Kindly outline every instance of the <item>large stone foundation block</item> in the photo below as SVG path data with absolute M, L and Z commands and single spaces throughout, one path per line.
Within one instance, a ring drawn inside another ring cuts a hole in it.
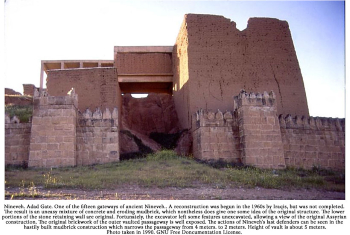
M 77 96 L 73 94 L 72 96 L 59 97 L 47 96 L 34 97 L 34 108 L 32 124 L 32 128 L 28 167 L 42 167 L 46 168 L 51 167 L 57 167 L 76 166 L 76 144 L 75 140 L 76 130 L 77 106 Z

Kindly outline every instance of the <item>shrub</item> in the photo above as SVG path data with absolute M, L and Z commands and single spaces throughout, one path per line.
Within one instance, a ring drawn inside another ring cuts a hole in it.
M 9 118 L 13 118 L 13 116 L 17 116 L 21 123 L 25 123 L 29 122 L 33 114 L 33 107 L 30 105 L 6 105 L 5 108 L 5 113 L 6 113 L 11 117 Z

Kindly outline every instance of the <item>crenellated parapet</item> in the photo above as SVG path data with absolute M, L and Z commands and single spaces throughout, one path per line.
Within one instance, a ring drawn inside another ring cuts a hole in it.
M 107 108 L 103 110 L 98 108 L 92 112 L 88 109 L 83 112 L 78 111 L 78 96 L 73 88 L 64 96 L 52 96 L 45 90 L 39 91 L 35 89 L 33 100 L 34 100 L 33 115 L 31 123 L 20 123 L 19 118 L 15 116 L 11 118 L 5 113 L 6 142 L 6 165 L 20 165 L 24 163 L 30 167 L 42 167 L 46 168 L 97 164 L 119 161 L 119 136 L 118 107 L 111 110 Z
M 203 127 L 213 126 L 214 127 L 232 126 L 236 124 L 235 121 L 233 112 L 229 111 L 221 112 L 223 111 L 218 110 L 215 112 L 210 110 L 206 110 L 200 109 L 195 113 L 196 127 L 196 128 Z
M 237 118 L 235 117 L 235 113 L 228 111 L 223 112 L 219 110 L 215 111 L 199 109 L 194 115 L 193 119 L 195 128 L 192 134 L 193 138 L 193 153 L 194 157 L 204 160 L 222 160 L 239 164 L 241 163 L 240 155 Z
M 116 106 L 112 111 L 112 112 L 107 108 L 102 112 L 100 108 L 96 108 L 94 112 L 91 112 L 91 110 L 89 108 L 87 109 L 82 113 L 80 113 L 80 118 L 91 119 L 117 119 L 118 121 L 118 109 Z
M 242 106 L 261 106 L 276 107 L 276 96 L 274 92 L 270 91 L 269 93 L 265 91 L 262 93 L 255 93 L 251 92 L 249 93 L 244 90 L 240 90 L 242 91 L 238 94 L 239 95 L 234 97 L 234 110 L 235 110 Z
M 77 165 L 87 165 L 105 163 L 119 161 L 119 137 L 118 114 L 118 110 L 116 107 L 111 111 L 107 107 L 104 111 L 97 107 L 93 113 L 90 109 L 87 109 L 83 112 L 78 112 L 76 139 L 77 153 Z
M 284 147 L 284 153 L 287 166 L 300 167 L 309 169 L 316 166 L 324 168 L 335 169 L 344 169 L 345 163 L 345 119 L 314 117 L 310 117 L 286 115 L 286 116 L 280 114 L 279 119 Z
M 279 120 L 281 128 L 290 129 L 297 129 L 324 130 L 345 131 L 345 119 L 334 118 L 314 117 L 297 116 L 287 115 L 279 115 Z
M 264 168 L 285 168 L 285 163 L 283 155 L 283 148 L 280 127 L 278 121 L 277 113 L 276 96 L 272 90 L 269 94 L 265 91 L 262 93 L 248 93 L 242 89 L 238 96 L 234 96 L 234 109 L 237 114 L 237 117 L 239 125 L 239 134 L 242 152 L 241 156 L 243 164 Z
M 11 119 L 10 117 L 6 112 L 5 117 L 5 124 L 13 124 L 20 123 L 20 121 L 18 117 L 17 116 L 13 116 Z
M 109 108 L 106 108 L 103 112 L 98 106 L 93 113 L 89 108 L 87 109 L 83 112 L 79 112 L 78 121 L 80 126 L 97 126 L 95 125 L 102 126 L 109 126 L 114 127 L 118 126 L 118 109 L 116 106 L 111 112 Z M 100 124 L 103 123 L 105 124 Z
M 274 92 L 252 93 L 248 93 L 243 90 L 234 98 L 234 112 L 228 111 L 222 113 L 219 109 L 216 112 L 208 110 L 198 110 L 193 117 L 195 130 L 193 132 L 193 153 L 196 158 L 207 160 L 222 160 L 249 165 L 261 168 L 272 168 L 276 169 L 288 166 L 295 167 L 300 167 L 308 169 L 315 166 L 332 169 L 344 169 L 345 161 L 345 119 L 283 115 L 277 115 L 276 98 Z

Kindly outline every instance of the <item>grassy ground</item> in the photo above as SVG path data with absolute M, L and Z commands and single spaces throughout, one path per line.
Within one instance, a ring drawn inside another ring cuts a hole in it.
M 228 166 L 219 169 L 209 165 L 197 162 L 194 159 L 177 156 L 173 151 L 165 150 L 157 153 L 148 155 L 146 158 L 129 160 L 116 163 L 79 167 L 73 167 L 54 169 L 30 169 L 10 168 L 5 170 L 5 187 L 16 187 L 31 188 L 35 196 L 34 188 L 39 186 L 50 189 L 57 188 L 88 189 L 111 189 L 116 188 L 121 185 L 137 185 L 141 187 L 157 187 L 161 188 L 170 187 L 190 188 L 204 185 L 216 188 L 240 187 L 256 187 L 284 189 L 314 188 L 318 189 L 345 192 L 345 176 L 344 172 L 335 172 L 316 168 L 312 170 L 291 169 L 281 170 L 265 170 L 249 167 L 232 167 Z

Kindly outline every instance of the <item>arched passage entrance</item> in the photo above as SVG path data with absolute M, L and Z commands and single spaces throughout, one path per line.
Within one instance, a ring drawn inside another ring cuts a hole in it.
M 120 133 L 121 159 L 136 155 L 143 151 L 146 152 L 150 149 L 155 150 L 174 147 L 181 134 L 179 122 L 172 95 L 173 88 L 172 55 L 173 47 L 158 47 L 115 47 L 115 54 L 114 59 L 117 70 L 118 78 L 118 82 L 122 98 L 121 117 L 121 131 Z M 132 97 L 131 94 L 149 94 L 147 97 L 139 99 Z

